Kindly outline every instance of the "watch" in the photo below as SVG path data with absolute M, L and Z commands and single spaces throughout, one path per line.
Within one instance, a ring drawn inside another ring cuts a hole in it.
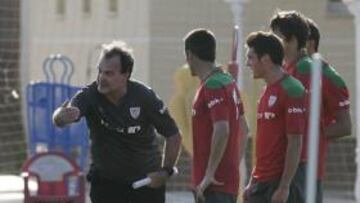
M 169 175 L 167 176 L 172 176 L 175 172 L 175 167 L 168 167 L 164 166 L 163 168 L 162 166 L 162 170 L 163 170 Z

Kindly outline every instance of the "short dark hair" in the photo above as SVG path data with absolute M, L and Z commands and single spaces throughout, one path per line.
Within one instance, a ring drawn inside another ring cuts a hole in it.
M 297 39 L 298 45 L 298 50 L 305 48 L 307 40 L 309 36 L 309 28 L 304 15 L 297 11 L 278 11 L 272 18 L 270 24 L 271 29 L 274 31 L 278 29 L 285 37 L 285 40 L 290 40 L 293 36 Z
M 132 50 L 128 47 L 126 43 L 121 41 L 114 41 L 112 42 L 107 44 L 103 44 L 102 46 L 102 50 L 101 57 L 104 57 L 105 59 L 109 59 L 115 56 L 119 56 L 121 67 L 120 73 L 129 73 L 129 77 L 131 76 L 133 69 L 134 62 L 134 58 L 132 54 Z
M 309 27 L 310 33 L 308 40 L 314 40 L 315 44 L 315 48 L 314 46 L 316 53 L 318 50 L 320 39 L 320 34 L 318 26 L 312 19 L 308 18 L 307 17 L 307 22 Z
M 216 57 L 215 55 L 216 53 L 216 42 L 214 34 L 209 30 L 201 28 L 197 29 L 195 29 L 191 31 L 186 35 L 184 39 L 185 43 L 185 51 L 189 51 L 189 50 L 195 55 L 202 60 L 207 61 L 214 62 Z
M 279 65 L 281 66 L 283 61 L 284 55 L 284 49 L 280 38 L 274 34 L 269 32 L 257 31 L 259 32 L 253 32 L 248 35 L 246 39 L 246 43 L 247 47 L 252 48 L 253 48 L 259 59 L 260 58 L 267 54 L 271 59 L 274 64 Z

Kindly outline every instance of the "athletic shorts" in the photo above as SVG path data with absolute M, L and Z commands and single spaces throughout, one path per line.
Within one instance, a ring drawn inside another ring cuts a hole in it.
M 134 189 L 131 187 L 131 183 L 123 181 L 116 181 L 107 179 L 99 176 L 99 175 L 96 171 L 92 170 L 91 173 L 86 177 L 91 184 L 90 194 L 90 198 L 92 203 L 150 203 L 148 202 L 155 203 L 165 203 L 165 186 L 160 187 L 155 189 L 148 187 L 144 186 L 144 187 L 138 189 Z
M 250 190 L 247 203 L 270 203 L 273 195 L 278 187 L 281 179 L 277 179 L 272 181 L 260 182 L 255 179 L 253 184 Z M 290 203 L 304 203 L 305 201 L 305 165 L 301 163 L 298 168 L 289 189 L 289 197 L 287 202 Z

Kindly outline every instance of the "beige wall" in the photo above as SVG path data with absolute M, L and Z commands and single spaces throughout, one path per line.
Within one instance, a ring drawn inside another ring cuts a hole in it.
M 91 14 L 86 14 L 81 11 L 82 0 L 66 1 L 66 10 L 63 16 L 56 14 L 55 7 L 56 1 L 30 0 L 28 24 L 29 52 L 28 80 L 43 80 L 42 68 L 43 59 L 51 53 L 64 53 L 73 59 L 76 67 L 76 72 L 72 82 L 77 85 L 82 85 L 95 77 L 96 73 L 94 66 L 90 78 L 85 74 L 90 54 L 92 66 L 96 61 L 97 52 L 93 50 L 98 44 L 116 39 L 124 39 L 135 49 L 136 64 L 134 77 L 144 81 L 152 86 L 165 100 L 169 99 L 172 89 L 172 76 L 176 68 L 180 67 L 184 63 L 183 44 L 182 39 L 187 32 L 193 28 L 202 27 L 210 28 L 217 35 L 218 45 L 218 63 L 227 63 L 230 56 L 230 47 L 233 23 L 233 19 L 229 3 L 221 0 L 184 0 L 180 1 L 172 0 L 118 0 L 118 14 L 111 14 L 107 9 L 107 1 L 91 1 Z M 327 12 L 326 5 L 327 0 L 305 0 L 301 1 L 293 0 L 274 0 L 270 1 L 256 0 L 250 0 L 245 4 L 244 15 L 244 37 L 252 31 L 268 29 L 269 19 L 276 8 L 287 9 L 296 9 L 313 18 L 320 26 L 322 37 L 320 50 L 346 79 L 352 93 L 354 91 L 354 34 L 353 21 L 352 17 L 338 17 Z M 246 88 L 252 88 L 253 84 L 249 70 L 245 69 L 244 75 Z
M 82 0 L 66 0 L 66 7 L 64 15 L 60 15 L 56 13 L 56 0 L 49 1 L 39 0 L 30 0 L 29 16 L 28 20 L 29 26 L 28 34 L 29 54 L 28 53 L 29 66 L 24 68 L 29 70 L 28 81 L 35 80 L 44 80 L 44 75 L 41 68 L 43 60 L 51 53 L 61 53 L 66 55 L 73 59 L 76 69 L 75 74 L 72 80 L 72 84 L 77 85 L 83 85 L 95 78 L 96 74 L 95 64 L 97 55 L 96 46 L 102 43 L 111 41 L 117 39 L 121 39 L 127 42 L 135 51 L 136 62 L 135 63 L 134 77 L 147 82 L 148 80 L 149 48 L 149 22 L 148 1 L 142 0 L 118 1 L 118 13 L 110 13 L 107 4 L 110 1 L 91 1 L 91 11 L 89 14 L 82 12 Z M 86 71 L 89 55 L 91 55 L 92 68 L 90 77 L 86 75 Z
M 184 0 L 180 1 L 160 0 L 152 0 L 150 7 L 150 19 L 149 23 L 150 45 L 149 49 L 150 57 L 149 65 L 150 71 L 150 84 L 166 102 L 169 99 L 173 90 L 172 83 L 172 76 L 175 70 L 184 63 L 183 44 L 182 39 L 187 32 L 192 29 L 198 27 L 204 27 L 209 28 L 214 32 L 217 37 L 218 43 L 218 63 L 227 63 L 230 56 L 230 49 L 233 21 L 230 5 L 224 1 L 218 0 Z M 355 94 L 355 82 L 354 35 L 353 19 L 351 16 L 343 17 L 327 12 L 327 0 L 305 0 L 301 1 L 295 0 L 273 0 L 269 1 L 259 0 L 250 0 L 245 4 L 243 21 L 244 23 L 243 33 L 244 39 L 251 31 L 264 30 L 268 30 L 269 19 L 277 8 L 285 10 L 298 10 L 315 20 L 319 25 L 322 37 L 320 48 L 321 53 L 335 66 L 337 70 L 343 77 L 349 87 L 351 95 Z M 252 79 L 251 74 L 248 68 L 244 68 L 244 85 L 245 89 L 243 92 L 248 108 L 248 119 L 254 123 L 253 113 L 262 83 L 261 81 L 255 82 Z M 351 98 L 353 110 L 355 104 L 354 99 L 354 95 Z M 241 66 L 244 67 L 244 61 Z
M 223 63 L 228 61 L 230 57 L 230 46 L 233 23 L 232 14 L 228 4 L 220 0 L 183 0 L 179 1 L 173 0 L 152 0 L 150 7 L 150 51 L 150 84 L 160 95 L 167 102 L 173 89 L 172 85 L 172 78 L 174 71 L 185 63 L 184 52 L 183 37 L 192 29 L 200 27 L 210 28 L 215 34 L 218 40 L 217 49 L 218 54 L 217 58 L 219 63 Z
M 221 0 L 119 0 L 118 15 L 110 14 L 107 10 L 107 0 L 91 0 L 92 10 L 90 16 L 81 12 L 81 0 L 67 0 L 65 16 L 58 16 L 55 11 L 55 0 L 24 0 L 29 8 L 22 8 L 22 17 L 24 25 L 21 32 L 24 38 L 21 53 L 26 53 L 22 57 L 22 66 L 23 86 L 31 80 L 43 80 L 42 68 L 43 59 L 51 53 L 64 53 L 73 59 L 76 66 L 76 71 L 71 84 L 82 85 L 95 77 L 96 71 L 92 66 L 92 73 L 89 79 L 85 74 L 88 63 L 88 56 L 99 43 L 110 41 L 114 39 L 122 39 L 128 42 L 135 50 L 136 63 L 134 77 L 139 79 L 152 86 L 155 90 L 164 100 L 168 101 L 173 90 L 172 83 L 172 76 L 176 69 L 185 63 L 182 39 L 187 32 L 194 28 L 201 27 L 209 28 L 217 35 L 218 57 L 218 63 L 225 63 L 229 60 L 233 25 L 233 19 L 230 5 Z M 354 30 L 352 17 L 340 17 L 327 12 L 327 0 L 247 0 L 244 11 L 244 37 L 252 31 L 267 30 L 269 21 L 276 8 L 287 9 L 295 9 L 314 19 L 320 26 L 322 37 L 320 51 L 336 68 L 346 81 L 350 89 L 352 108 L 354 110 L 355 81 Z M 245 89 L 242 93 L 249 105 L 245 108 L 251 124 L 255 123 L 255 105 L 262 82 L 253 83 L 249 69 L 245 68 L 244 75 L 244 85 Z M 334 161 L 334 166 L 341 172 L 354 174 L 354 170 L 348 171 L 340 169 L 338 162 Z M 182 179 L 175 184 L 189 184 Z M 94 63 L 96 52 L 93 52 L 91 62 Z M 345 146 L 340 149 L 348 149 L 353 152 L 352 148 Z M 347 162 L 351 159 L 340 157 Z M 343 176 L 335 175 L 343 181 Z M 340 152 L 337 148 L 334 152 Z M 182 164 L 188 167 L 190 164 Z
M 51 53 L 64 53 L 73 59 L 76 67 L 76 71 L 72 83 L 76 85 L 83 85 L 96 77 L 95 64 L 97 51 L 93 51 L 98 44 L 116 39 L 124 39 L 134 48 L 136 60 L 134 77 L 143 81 L 153 87 L 158 94 L 167 102 L 173 90 L 172 77 L 175 70 L 185 62 L 183 51 L 183 36 L 193 28 L 201 27 L 210 28 L 215 34 L 217 38 L 218 56 L 217 61 L 222 64 L 227 63 L 229 59 L 233 24 L 233 18 L 229 3 L 219 0 L 119 0 L 118 14 L 111 14 L 107 9 L 107 1 L 92 1 L 92 12 L 88 15 L 82 12 L 81 7 L 82 0 L 67 1 L 65 15 L 59 16 L 55 11 L 55 1 L 31 0 L 28 23 L 29 50 L 28 55 L 29 66 L 21 69 L 28 71 L 27 80 L 43 80 L 42 63 L 45 57 Z M 346 81 L 349 87 L 351 95 L 355 94 L 355 86 L 354 33 L 353 20 L 352 16 L 342 17 L 327 12 L 327 0 L 305 0 L 301 1 L 295 0 L 249 0 L 245 5 L 243 23 L 244 21 L 244 39 L 251 31 L 262 30 L 268 30 L 269 19 L 273 14 L 276 8 L 285 9 L 295 9 L 314 19 L 320 26 L 322 36 L 320 51 L 336 68 Z M 252 113 L 262 82 L 254 83 L 249 70 L 245 67 L 244 74 L 244 96 L 251 107 Z M 91 55 L 92 72 L 90 76 L 86 75 L 89 55 Z M 355 104 L 353 95 L 350 100 Z M 253 119 L 249 113 L 250 121 Z

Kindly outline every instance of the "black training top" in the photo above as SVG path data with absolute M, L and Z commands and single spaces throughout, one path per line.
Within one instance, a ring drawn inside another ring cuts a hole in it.
M 162 135 L 166 137 L 174 135 L 178 133 L 178 129 L 174 121 L 170 116 L 166 108 L 160 98 L 156 95 L 152 89 L 136 81 L 129 81 L 127 92 L 118 105 L 109 102 L 104 95 L 98 92 L 96 82 L 93 83 L 79 91 L 71 100 L 71 105 L 79 108 L 82 116 L 86 118 L 90 133 L 93 165 L 101 177 L 118 180 L 132 181 L 144 176 L 148 173 L 159 169 L 161 165 L 161 156 L 156 137 L 155 129 Z

